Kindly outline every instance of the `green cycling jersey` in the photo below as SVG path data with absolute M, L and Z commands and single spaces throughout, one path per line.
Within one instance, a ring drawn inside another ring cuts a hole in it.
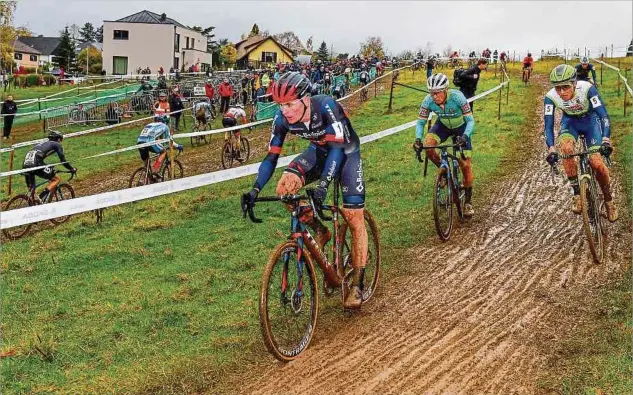
M 435 113 L 438 117 L 440 122 L 448 129 L 457 129 L 466 123 L 464 134 L 470 138 L 474 130 L 474 118 L 469 104 L 465 96 L 460 91 L 453 89 L 448 89 L 445 103 L 441 105 L 436 104 L 430 94 L 425 97 L 420 108 L 418 122 L 416 126 L 416 138 L 421 139 L 423 138 L 425 126 L 431 112 Z

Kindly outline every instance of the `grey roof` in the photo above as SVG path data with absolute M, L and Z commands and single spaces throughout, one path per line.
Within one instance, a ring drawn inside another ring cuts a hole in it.
M 164 21 L 161 21 L 161 15 L 147 10 L 144 10 L 139 12 L 117 20 L 116 22 L 142 23 L 158 24 L 162 24 L 175 25 L 182 28 L 189 28 L 173 19 L 167 17 Z
M 25 44 L 18 40 L 17 39 L 14 43 L 14 51 L 16 52 L 34 54 L 41 54 L 41 52 L 36 49 Z
M 56 50 L 59 45 L 61 41 L 61 37 L 18 37 L 18 40 L 24 44 L 39 51 L 43 55 L 51 55 Z

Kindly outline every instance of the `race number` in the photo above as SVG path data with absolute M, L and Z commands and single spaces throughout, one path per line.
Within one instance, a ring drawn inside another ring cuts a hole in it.
M 594 96 L 590 98 L 590 100 L 592 104 L 593 108 L 597 108 L 597 107 L 601 106 L 601 103 L 598 96 Z
M 544 114 L 547 115 L 553 115 L 554 111 L 554 106 L 551 104 L 547 104 L 545 105 Z

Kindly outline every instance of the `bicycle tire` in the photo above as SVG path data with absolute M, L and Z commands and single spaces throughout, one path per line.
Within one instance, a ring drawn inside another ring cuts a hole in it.
M 63 183 L 58 185 L 53 196 L 52 195 L 51 199 L 56 202 L 75 198 L 75 193 L 73 188 L 69 184 Z M 62 224 L 70 219 L 71 215 L 61 217 L 53 218 L 49 219 L 53 224 L 58 225 Z
M 261 282 L 259 308 L 260 327 L 264 343 L 269 352 L 277 359 L 283 362 L 289 362 L 298 357 L 309 345 L 316 327 L 318 312 L 318 293 L 317 278 L 312 260 L 307 250 L 303 250 L 304 263 L 303 268 L 303 295 L 298 295 L 295 282 L 298 277 L 295 272 L 294 278 L 288 271 L 297 269 L 298 263 L 290 259 L 291 253 L 297 256 L 298 244 L 294 239 L 281 243 L 271 254 L 264 270 Z M 280 292 L 283 281 L 284 266 L 288 267 L 285 284 L 291 288 L 295 287 L 289 299 L 286 292 Z M 292 329 L 298 329 L 299 334 L 291 336 L 282 336 L 282 328 L 284 324 Z M 277 306 L 282 314 L 280 318 L 274 317 L 273 306 Z M 305 319 L 305 325 L 301 326 L 292 322 L 296 318 Z M 274 280 L 280 282 L 277 295 L 273 295 L 277 285 L 273 285 Z M 304 299 L 308 302 L 304 310 Z M 305 294 L 309 292 L 309 297 Z
M 597 200 L 597 192 L 589 179 L 583 178 L 580 182 L 581 210 L 583 225 L 588 242 L 590 251 L 592 255 L 594 262 L 601 263 L 604 255 L 603 244 L 602 224 L 600 219 L 599 204 Z
M 139 167 L 139 168 L 135 170 L 129 180 L 129 188 L 146 185 L 150 184 L 151 182 L 147 174 L 146 175 L 147 172 L 146 167 Z
M 364 303 L 368 302 L 374 294 L 379 282 L 380 275 L 381 257 L 380 235 L 378 227 L 373 217 L 369 211 L 365 209 L 364 212 L 365 225 L 368 233 L 368 261 L 365 268 L 364 286 L 362 299 Z M 352 274 L 351 257 L 351 253 L 350 249 L 351 243 L 351 232 L 349 232 L 350 236 L 350 243 L 346 241 L 348 226 L 345 220 L 340 227 L 339 236 L 341 240 L 339 244 L 341 261 L 343 270 L 338 273 L 340 275 L 345 272 L 345 279 L 349 280 Z M 345 299 L 347 292 L 351 287 L 351 281 L 345 281 L 343 286 L 347 285 L 347 289 L 343 293 L 343 300 Z
M 174 158 L 174 162 L 175 166 L 173 172 L 174 170 L 174 175 L 173 179 L 177 179 L 185 177 L 184 176 L 184 172 L 183 167 L 180 161 Z M 170 174 L 169 169 L 171 165 L 170 163 L 167 163 L 163 169 L 161 176 L 163 181 L 167 180 L 172 179 L 171 175 Z
M 245 137 L 241 137 L 240 139 L 241 145 L 240 155 L 241 153 L 241 159 L 243 162 L 248 160 L 250 157 L 250 145 L 249 140 Z
M 190 139 L 190 140 L 192 147 L 194 147 L 198 144 L 199 144 L 200 137 L 198 136 L 192 136 Z M 194 126 L 193 130 L 192 128 L 192 133 L 198 132 L 199 130 L 200 129 L 196 126 Z
M 231 167 L 233 162 L 233 157 L 234 157 L 232 149 L 231 141 L 227 141 L 223 146 L 221 154 L 221 161 L 223 169 L 227 169 Z
M 442 241 L 448 241 L 452 232 L 453 222 L 453 207 L 456 203 L 453 201 L 452 180 L 449 180 L 445 171 L 436 175 L 433 203 L 433 215 L 436 232 Z M 442 210 L 446 211 L 447 216 L 446 225 L 442 220 L 441 212 Z M 445 180 L 444 185 L 442 188 L 442 180 Z M 442 189 L 445 192 L 442 194 Z
M 21 194 L 15 196 L 8 201 L 3 210 L 6 211 L 28 207 L 33 205 L 32 203 L 26 195 Z M 10 240 L 16 240 L 22 237 L 31 229 L 32 223 L 20 226 L 1 230 L 6 238 L 7 237 Z

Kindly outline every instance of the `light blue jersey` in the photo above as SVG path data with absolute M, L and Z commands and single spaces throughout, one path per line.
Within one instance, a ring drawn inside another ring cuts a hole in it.
M 416 126 L 416 138 L 423 139 L 425 126 L 432 111 L 438 116 L 440 123 L 449 129 L 457 129 L 466 123 L 464 134 L 470 138 L 474 130 L 474 118 L 469 104 L 465 96 L 460 91 L 453 89 L 448 89 L 447 96 L 445 103 L 441 105 L 436 104 L 430 94 L 425 97 L 420 108 L 418 122 Z

